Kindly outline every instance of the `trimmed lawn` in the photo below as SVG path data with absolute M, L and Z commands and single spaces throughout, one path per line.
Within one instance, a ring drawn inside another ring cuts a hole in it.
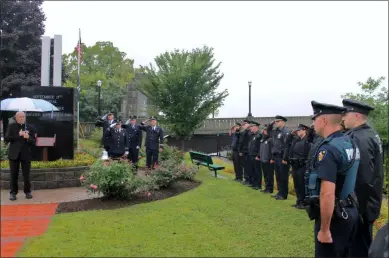
M 304 210 L 297 210 L 290 205 L 296 201 L 292 195 L 288 201 L 276 201 L 268 195 L 250 189 L 230 180 L 232 176 L 227 173 L 219 173 L 229 179 L 215 179 L 207 169 L 201 169 L 196 177 L 203 181 L 202 185 L 195 189 L 172 198 L 115 210 L 81 212 L 55 215 L 46 234 L 28 240 L 17 256 L 50 257 L 66 256 L 70 257 L 79 256 L 89 257 L 96 256 L 104 257 L 143 256 L 220 256 L 238 257 L 251 256 L 298 256 L 302 257 L 313 256 L 313 224 L 308 218 Z

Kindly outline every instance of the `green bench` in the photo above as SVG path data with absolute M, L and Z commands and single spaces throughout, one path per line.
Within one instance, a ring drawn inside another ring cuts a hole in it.
M 192 161 L 192 163 L 197 165 L 198 166 L 203 166 L 207 167 L 210 171 L 214 171 L 215 177 L 217 177 L 217 171 L 225 169 L 225 167 L 214 164 L 213 165 L 212 157 L 209 155 L 203 153 L 190 151 L 190 157 Z

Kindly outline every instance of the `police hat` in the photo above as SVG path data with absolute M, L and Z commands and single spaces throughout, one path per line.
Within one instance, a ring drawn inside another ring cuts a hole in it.
M 247 119 L 244 119 L 243 122 L 244 123 L 248 123 L 251 122 Z
M 309 128 L 309 127 L 303 124 L 298 124 L 297 129 L 296 127 L 296 131 L 301 130 L 308 130 Z
M 344 107 L 334 105 L 330 104 L 320 103 L 315 101 L 311 101 L 311 107 L 312 105 L 314 115 L 312 116 L 312 120 L 315 120 L 315 118 L 321 115 L 326 114 L 343 114 L 346 110 L 346 108 Z
M 241 123 L 237 122 L 236 121 L 235 125 L 240 126 L 241 126 Z
M 281 120 L 285 122 L 288 120 L 284 117 L 279 115 L 276 115 L 275 118 L 275 120 Z
M 374 110 L 374 107 L 371 106 L 367 104 L 357 100 L 345 99 L 342 102 L 344 107 L 347 109 L 346 112 L 355 112 L 360 113 L 366 115 L 368 115 L 370 111 Z
M 131 115 L 130 118 L 132 120 L 137 119 L 137 116 L 135 115 Z
M 254 121 L 250 121 L 250 123 L 249 121 L 250 127 L 255 126 L 260 126 L 260 123 L 258 123 Z
M 113 112 L 108 112 L 107 116 L 114 115 Z
M 121 120 L 117 120 L 116 123 L 116 125 L 121 124 L 123 122 Z
M 150 120 L 157 120 L 156 117 L 152 116 L 151 115 Z

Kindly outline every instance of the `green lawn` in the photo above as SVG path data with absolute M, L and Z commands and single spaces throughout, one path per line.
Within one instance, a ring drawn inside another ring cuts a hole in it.
M 304 210 L 296 210 L 290 206 L 296 201 L 292 195 L 288 201 L 276 201 L 268 195 L 250 189 L 232 181 L 230 174 L 222 173 L 227 179 L 215 179 L 207 170 L 201 169 L 196 177 L 204 182 L 200 187 L 175 197 L 155 202 L 114 210 L 82 212 L 56 215 L 53 220 L 46 234 L 29 240 L 23 247 L 18 256 L 50 257 L 69 256 L 98 256 L 102 257 L 145 256 L 227 256 L 231 257 L 258 256 L 313 256 L 313 223 L 308 219 Z

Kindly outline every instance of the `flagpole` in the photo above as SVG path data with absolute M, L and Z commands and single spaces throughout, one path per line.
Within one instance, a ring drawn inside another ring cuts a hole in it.
M 81 50 L 81 32 L 79 28 L 79 41 L 78 60 L 78 77 L 77 94 L 78 94 L 77 101 L 77 150 L 79 153 L 80 149 L 79 133 L 80 129 L 80 121 L 79 117 L 80 111 L 79 113 L 80 107 L 80 69 L 80 60 L 81 54 L 80 56 Z

